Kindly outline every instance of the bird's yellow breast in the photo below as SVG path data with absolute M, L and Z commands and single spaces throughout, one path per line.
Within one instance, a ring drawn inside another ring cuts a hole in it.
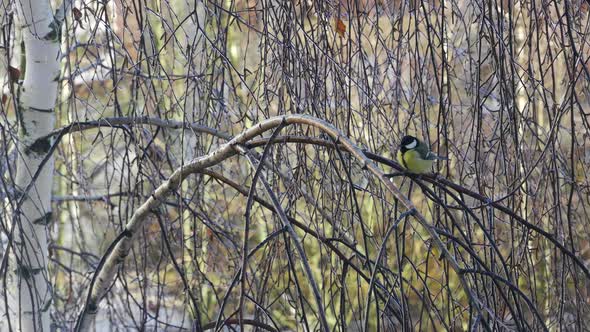
M 409 150 L 404 153 L 398 151 L 397 155 L 397 159 L 400 164 L 409 171 L 413 173 L 426 173 L 431 171 L 433 160 L 428 160 L 422 159 L 417 151 L 413 150 Z

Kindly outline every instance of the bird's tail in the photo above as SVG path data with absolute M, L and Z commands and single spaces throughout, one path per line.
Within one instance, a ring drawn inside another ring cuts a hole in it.
M 429 152 L 427 156 L 427 159 L 430 160 L 448 160 L 450 159 L 445 156 L 440 156 L 436 154 L 433 152 Z

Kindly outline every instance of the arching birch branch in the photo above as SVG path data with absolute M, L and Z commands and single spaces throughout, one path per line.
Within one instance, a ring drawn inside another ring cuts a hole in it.
M 172 190 L 176 189 L 187 176 L 219 163 L 236 154 L 236 147 L 265 132 L 278 126 L 298 124 L 311 126 L 319 129 L 333 138 L 339 144 L 356 158 L 364 170 L 368 171 L 378 178 L 404 207 L 409 210 L 415 209 L 414 204 L 402 193 L 398 187 L 387 179 L 382 171 L 371 161 L 366 157 L 362 150 L 355 145 L 336 128 L 324 121 L 307 115 L 286 115 L 268 119 L 251 128 L 246 130 L 214 151 L 204 156 L 197 158 L 188 164 L 176 170 L 169 179 L 157 188 L 152 195 L 141 207 L 137 209 L 124 228 L 121 239 L 115 246 L 113 251 L 106 260 L 103 268 L 97 271 L 95 287 L 89 290 L 88 298 L 84 308 L 80 315 L 76 326 L 77 330 L 87 330 L 96 315 L 100 301 L 113 281 L 116 272 L 120 264 L 124 261 L 130 250 L 133 238 L 149 213 L 159 205 L 162 201 Z M 451 268 L 455 271 L 463 289 L 468 297 L 470 302 L 480 313 L 481 311 L 479 302 L 475 297 L 462 273 L 462 269 L 447 249 L 434 228 L 423 215 L 417 212 L 413 216 L 428 232 L 437 248 L 441 252 Z

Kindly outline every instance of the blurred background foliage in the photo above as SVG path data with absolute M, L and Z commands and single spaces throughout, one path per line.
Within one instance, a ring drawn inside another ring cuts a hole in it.
M 466 271 L 465 276 L 478 304 L 470 303 L 463 286 L 424 228 L 410 218 L 397 219 L 405 211 L 384 186 L 347 153 L 338 153 L 325 134 L 306 126 L 289 126 L 280 134 L 325 140 L 325 145 L 282 141 L 272 146 L 263 172 L 288 215 L 305 227 L 297 228 L 321 293 L 328 323 L 338 331 L 371 330 L 589 330 L 590 300 L 588 275 L 562 249 L 570 250 L 588 267 L 590 263 L 590 141 L 588 5 L 586 1 L 361 0 L 311 1 L 236 0 L 232 1 L 78 1 L 63 33 L 61 86 L 57 108 L 58 127 L 108 118 L 121 121 L 64 135 L 57 149 L 50 267 L 56 307 L 52 318 L 60 328 L 69 329 L 77 317 L 98 260 L 137 207 L 178 167 L 219 147 L 226 139 L 188 129 L 189 124 L 206 126 L 232 136 L 271 116 L 300 113 L 312 115 L 331 123 L 361 148 L 393 160 L 401 136 L 413 134 L 450 159 L 435 166 L 440 176 L 482 196 L 478 199 L 445 185 L 426 183 L 429 195 L 407 176 L 392 179 L 437 229 L 451 253 Z M 240 155 L 191 177 L 151 215 L 102 307 L 96 329 L 189 329 L 197 316 L 203 325 L 227 319 L 235 324 L 243 297 L 243 316 L 284 331 L 318 330 L 318 309 L 293 244 L 275 214 L 256 201 L 249 215 L 250 235 L 244 240 L 247 197 L 254 171 Z M 3 80 L 2 128 L 4 176 L 10 183 L 10 150 L 16 140 L 15 79 Z M 20 69 L 20 39 L 12 12 L 2 15 L 4 70 Z M 245 267 L 244 283 L 239 283 L 245 240 L 252 253 Z M 166 125 L 142 124 L 144 118 L 161 118 Z M 259 182 L 257 196 L 269 202 Z M 492 201 L 506 207 L 510 213 L 495 208 Z M 531 228 L 531 224 L 547 232 L 543 235 Z M 381 163 L 384 172 L 395 171 Z

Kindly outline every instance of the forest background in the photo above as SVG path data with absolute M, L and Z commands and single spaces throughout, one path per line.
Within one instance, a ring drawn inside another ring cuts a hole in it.
M 0 165 L 2 173 L 1 280 L 0 330 L 16 329 L 24 323 L 31 329 L 163 330 L 228 328 L 275 331 L 446 330 L 590 330 L 590 205 L 589 6 L 587 1 L 527 0 L 259 1 L 87 1 L 3 0 L 0 9 L 0 87 Z M 435 164 L 436 175 L 386 176 L 401 170 L 394 160 L 400 139 L 410 133 L 450 159 Z

